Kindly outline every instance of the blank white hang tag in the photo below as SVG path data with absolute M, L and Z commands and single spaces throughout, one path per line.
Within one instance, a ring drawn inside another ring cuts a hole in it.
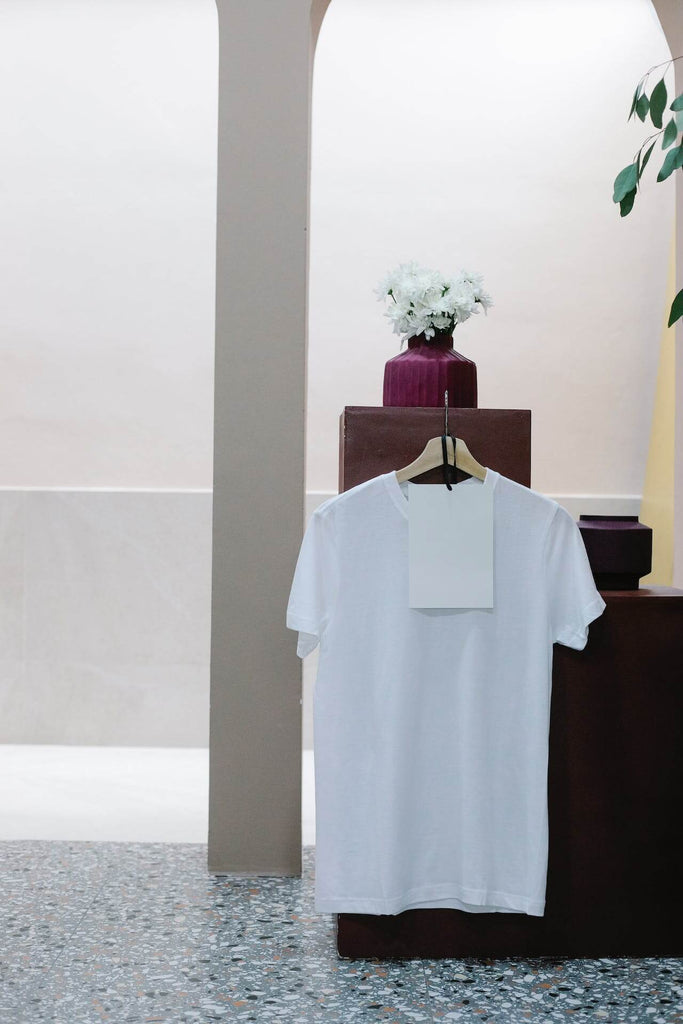
M 409 608 L 493 608 L 493 491 L 473 476 L 466 481 L 452 485 L 450 492 L 444 484 L 414 484 L 408 480 L 409 560 Z

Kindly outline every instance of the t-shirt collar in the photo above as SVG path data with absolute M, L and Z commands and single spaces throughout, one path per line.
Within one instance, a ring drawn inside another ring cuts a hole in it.
M 403 492 L 394 470 L 381 475 L 386 487 L 394 503 L 404 517 L 408 520 L 408 511 L 409 503 Z M 486 474 L 483 482 L 473 476 L 453 485 L 453 487 L 468 486 L 481 486 L 494 489 L 499 475 L 496 471 L 486 466 Z

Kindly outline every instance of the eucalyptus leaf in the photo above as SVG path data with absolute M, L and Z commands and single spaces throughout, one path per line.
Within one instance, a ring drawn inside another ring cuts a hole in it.
M 633 206 L 636 194 L 636 188 L 634 188 L 624 196 L 620 203 L 620 213 L 621 217 L 626 216 L 631 210 Z
M 676 112 L 675 117 L 677 127 L 679 131 L 683 130 L 683 110 Z
M 639 173 L 638 177 L 640 178 L 646 166 L 655 145 L 654 141 L 650 146 L 647 151 L 640 167 Z
M 667 149 L 676 138 L 678 134 L 678 130 L 675 118 L 672 117 L 667 124 L 664 130 L 662 142 L 662 149 Z
M 620 202 L 626 195 L 629 192 L 636 187 L 638 176 L 638 171 L 637 164 L 632 163 L 620 171 L 614 182 L 613 202 Z
M 640 95 L 640 91 L 643 84 L 644 79 L 641 79 L 638 84 L 634 93 L 631 107 L 627 121 L 630 120 L 636 108 L 636 104 Z
M 653 89 L 650 100 L 650 114 L 653 124 L 658 128 L 662 128 L 662 118 L 663 112 L 666 106 L 667 96 L 667 91 L 664 79 L 663 77 Z
M 644 121 L 649 109 L 649 100 L 646 94 L 642 94 L 638 100 L 636 106 L 636 112 L 641 121 Z
M 673 149 L 670 149 L 658 174 L 656 180 L 659 182 L 664 180 L 676 169 L 680 168 L 683 163 L 683 145 L 680 145 Z
M 683 110 L 683 93 L 674 99 L 674 101 L 670 105 L 669 109 L 673 111 L 678 111 Z
M 668 321 L 669 328 L 675 322 L 683 316 L 683 288 L 675 297 L 672 304 Z

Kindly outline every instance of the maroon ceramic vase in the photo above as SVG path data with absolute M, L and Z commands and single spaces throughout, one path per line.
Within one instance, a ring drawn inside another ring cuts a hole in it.
M 432 339 L 426 340 L 423 334 L 411 337 L 406 350 L 386 362 L 384 375 L 383 406 L 414 406 L 427 407 L 444 405 L 444 392 L 448 389 L 448 407 L 477 408 L 477 373 L 476 364 L 453 349 L 453 333 L 437 332 Z

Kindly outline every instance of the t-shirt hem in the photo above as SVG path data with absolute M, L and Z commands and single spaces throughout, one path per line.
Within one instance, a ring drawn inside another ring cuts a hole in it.
M 384 915 L 395 915 L 411 909 L 432 908 L 460 909 L 466 912 L 500 912 L 523 913 L 533 916 L 544 916 L 545 900 L 535 900 L 522 896 L 499 891 L 476 890 L 464 887 L 432 887 L 408 890 L 404 895 L 391 898 L 315 896 L 315 909 L 317 913 L 354 913 Z

